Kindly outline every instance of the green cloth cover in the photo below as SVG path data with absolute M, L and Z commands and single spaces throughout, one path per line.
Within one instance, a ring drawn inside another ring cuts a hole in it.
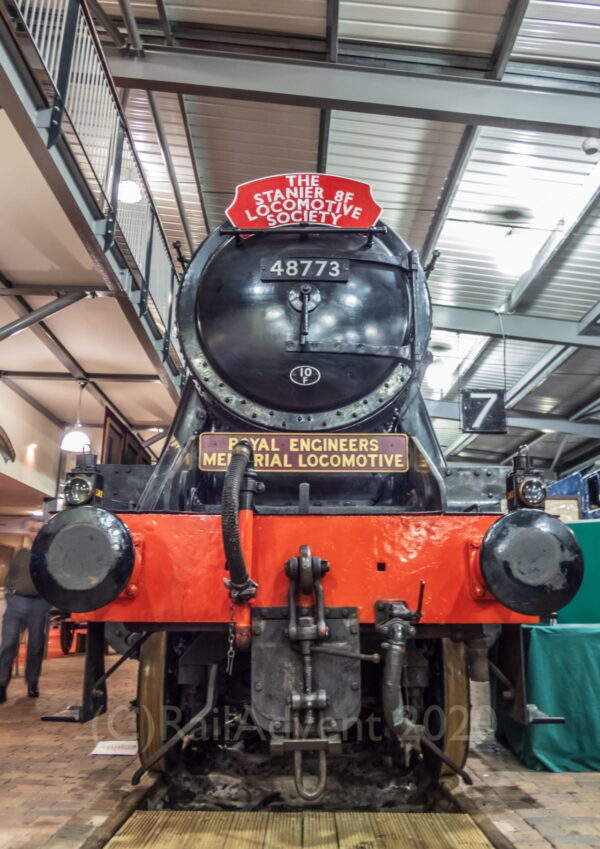
M 558 612 L 557 622 L 563 624 L 600 623 L 600 520 L 584 520 L 568 524 L 574 533 L 582 549 L 584 557 L 584 576 L 581 587 L 572 602 Z
M 524 726 L 506 718 L 501 720 L 501 728 L 511 747 L 526 766 L 532 769 L 558 772 L 600 771 L 600 711 L 598 707 L 600 692 L 600 625 L 559 625 L 554 626 L 523 626 L 530 634 L 527 662 L 528 701 L 550 716 L 564 716 L 566 721 L 563 725 L 536 725 Z

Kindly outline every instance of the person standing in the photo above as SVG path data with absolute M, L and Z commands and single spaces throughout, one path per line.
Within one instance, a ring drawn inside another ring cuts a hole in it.
M 36 699 L 39 695 L 38 683 L 45 649 L 46 633 L 49 605 L 38 593 L 30 577 L 30 547 L 22 547 L 16 551 L 8 570 L 6 580 L 6 608 L 2 624 L 2 639 L 0 647 L 0 703 L 6 701 L 7 696 L 6 692 L 11 677 L 13 664 L 18 651 L 21 629 L 27 629 L 28 633 L 25 674 L 28 696 Z M 31 545 L 43 524 L 40 520 L 30 519 L 26 521 L 24 535 Z

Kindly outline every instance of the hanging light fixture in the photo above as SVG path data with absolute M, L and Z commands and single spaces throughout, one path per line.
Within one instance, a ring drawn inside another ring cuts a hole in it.
M 82 394 L 83 390 L 87 383 L 84 379 L 79 382 L 79 394 L 77 415 L 77 419 L 74 428 L 66 432 L 63 437 L 60 448 L 65 451 L 77 453 L 84 453 L 90 451 L 91 447 L 89 436 L 82 430 L 80 421 Z

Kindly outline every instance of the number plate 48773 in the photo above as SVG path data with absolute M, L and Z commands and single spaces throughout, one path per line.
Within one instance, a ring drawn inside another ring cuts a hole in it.
M 280 280 L 285 281 L 298 280 L 347 282 L 349 278 L 349 259 L 297 257 L 277 257 L 266 260 L 261 260 L 261 281 L 275 281 Z

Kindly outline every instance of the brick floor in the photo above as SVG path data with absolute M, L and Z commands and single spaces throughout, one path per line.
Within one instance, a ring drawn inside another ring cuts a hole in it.
M 467 767 L 474 780 L 474 787 L 461 786 L 459 791 L 474 801 L 479 809 L 486 813 L 499 830 L 519 849 L 584 849 L 588 847 L 600 849 L 600 773 L 553 773 L 530 770 L 523 766 L 513 754 L 498 743 L 489 727 L 488 710 L 484 707 L 487 696 L 487 684 L 476 684 L 471 686 L 474 715 L 471 749 Z
M 90 833 L 105 821 L 116 805 L 132 789 L 129 781 L 137 763 L 137 758 L 118 756 L 91 756 L 90 752 L 100 739 L 135 739 L 135 715 L 126 708 L 135 695 L 137 664 L 134 660 L 126 663 L 111 677 L 109 713 L 87 724 L 41 722 L 40 717 L 80 702 L 83 665 L 83 656 L 71 655 L 45 661 L 40 685 L 40 699 L 28 699 L 23 678 L 13 679 L 8 690 L 8 701 L 0 707 L 0 849 L 77 849 Z

